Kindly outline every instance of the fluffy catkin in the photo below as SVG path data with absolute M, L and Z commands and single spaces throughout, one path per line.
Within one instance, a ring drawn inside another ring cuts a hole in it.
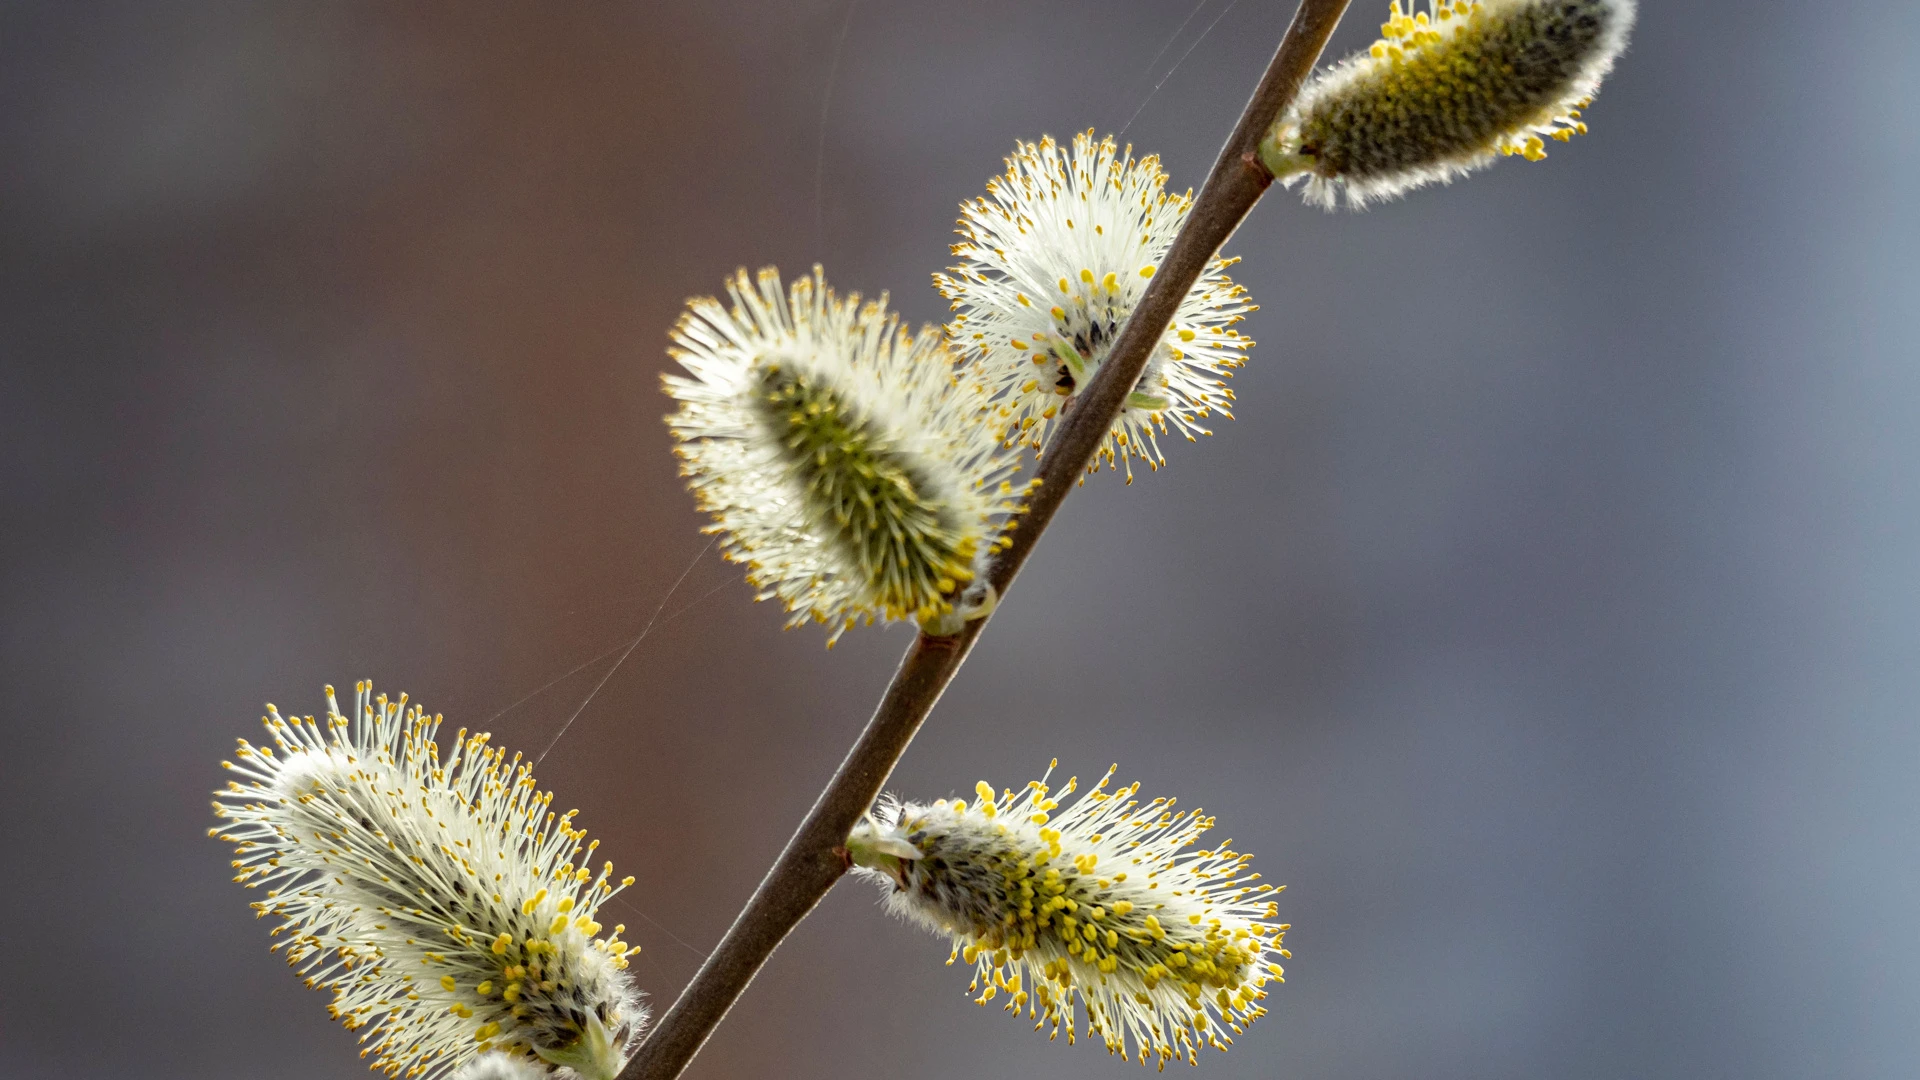
M 1251 857 L 1222 846 L 1188 852 L 1214 821 L 1197 810 L 1176 811 L 1172 799 L 1138 800 L 1138 784 L 1108 792 L 1111 770 L 1094 788 L 1063 808 L 1061 801 L 1078 787 L 1071 779 L 1055 799 L 1043 779 L 1000 795 L 982 781 L 975 802 L 885 803 L 853 832 L 847 846 L 857 868 L 883 883 L 888 909 L 950 939 L 955 956 L 976 969 L 970 992 L 982 1006 L 1004 996 L 1006 1009 L 1075 1039 L 1077 1002 L 1085 1005 L 1085 1031 L 1114 1053 L 1161 1065 L 1178 1057 L 1195 1064 L 1202 1044 L 1225 1050 L 1247 1025 L 1265 1013 L 1266 984 L 1283 979 L 1285 924 L 1277 922 L 1276 890 L 1247 869 Z
M 349 1029 L 361 1031 L 374 1067 L 395 1078 L 499 1077 L 504 1054 L 516 1059 L 507 1076 L 544 1075 L 563 1065 L 583 1080 L 613 1080 L 647 1017 L 626 970 L 633 949 L 618 939 L 622 926 L 603 938 L 595 915 L 602 904 L 633 880 L 613 881 L 610 862 L 596 873 L 588 865 L 598 842 L 586 843 L 571 811 L 556 816 L 525 762 L 489 745 L 488 736 L 460 731 L 444 754 L 434 740 L 441 720 L 406 702 L 378 696 L 363 681 L 351 717 L 342 713 L 329 686 L 326 717 L 284 717 L 270 705 L 263 721 L 271 746 L 241 741 L 229 770 L 238 778 L 216 794 L 215 813 L 224 823 L 211 834 L 236 846 L 235 880 L 266 893 L 254 910 L 277 919 L 274 947 L 311 987 L 332 991 L 331 1014 Z
M 1545 157 L 1544 138 L 1565 141 L 1587 129 L 1580 114 L 1625 46 L 1635 13 L 1633 0 L 1440 0 L 1425 11 L 1406 12 L 1395 0 L 1380 41 L 1317 77 L 1262 142 L 1262 159 L 1277 178 L 1290 183 L 1305 178 L 1307 200 L 1331 209 L 1342 195 L 1353 208 L 1435 181 L 1446 181 L 1507 154 L 1535 160 Z
M 683 471 L 730 559 L 745 564 L 761 599 L 778 598 L 790 613 L 789 626 L 816 621 L 829 627 L 829 645 L 856 622 L 913 618 L 934 632 L 953 633 L 959 620 L 991 607 L 991 596 L 968 596 L 968 587 L 1025 493 L 1008 479 L 1017 466 L 987 419 L 984 391 L 961 380 L 939 333 L 929 327 L 914 336 L 879 302 L 836 296 L 818 269 L 784 289 L 776 271 L 738 272 L 728 283 L 731 307 L 709 298 L 693 300 L 673 332 L 673 354 L 687 374 L 663 376 L 664 388 L 681 406 L 668 420 Z
M 933 280 L 956 311 L 946 331 L 990 401 L 994 426 L 1009 444 L 1040 449 L 1107 357 L 1191 208 L 1191 194 L 1169 194 L 1157 155 L 1134 158 L 1130 149 L 1084 131 L 1064 146 L 1051 138 L 1017 143 L 1003 174 L 988 181 L 986 197 L 963 203 L 954 253 L 962 262 Z M 1256 307 L 1226 273 L 1235 259 L 1214 258 L 1184 298 L 1089 467 L 1123 467 L 1130 484 L 1135 456 L 1156 470 L 1166 462 L 1158 439 L 1172 434 L 1191 441 L 1211 433 L 1204 422 L 1215 413 L 1230 418 L 1235 395 L 1226 383 L 1254 343 L 1233 327 Z

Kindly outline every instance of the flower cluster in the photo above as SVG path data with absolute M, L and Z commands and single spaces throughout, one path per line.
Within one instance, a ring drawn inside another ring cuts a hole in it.
M 310 986 L 332 991 L 331 1014 L 367 1041 L 376 1066 L 391 1077 L 438 1079 L 468 1067 L 465 1076 L 543 1075 L 563 1065 L 585 1080 L 613 1080 L 647 1016 L 625 970 L 635 947 L 599 934 L 598 908 L 633 879 L 613 883 L 610 862 L 596 873 L 587 866 L 597 845 L 573 826 L 574 812 L 550 813 L 552 794 L 538 791 L 528 765 L 461 729 L 444 757 L 434 739 L 441 718 L 379 695 L 362 682 L 351 718 L 341 712 L 329 686 L 326 717 L 284 718 L 272 705 L 263 719 L 272 747 L 240 742 L 234 762 L 223 763 L 240 778 L 216 794 L 215 814 L 225 822 L 211 833 L 236 845 L 236 881 L 267 891 L 254 910 L 278 918 L 275 947 Z
M 773 268 L 728 279 L 727 299 L 695 298 L 672 330 L 675 454 L 723 553 L 796 624 L 827 625 L 829 647 L 855 623 L 914 619 L 926 635 L 953 635 L 994 608 L 993 567 L 1038 480 L 1015 485 L 1022 448 L 1044 449 L 1108 361 L 1193 210 L 1192 194 L 1169 194 L 1159 160 L 1085 131 L 1068 142 L 1018 142 L 983 197 L 962 204 L 955 265 L 932 279 L 954 310 L 948 325 L 912 333 L 881 299 L 834 294 L 820 269 L 786 286 Z M 324 717 L 265 715 L 269 746 L 240 741 L 228 786 L 215 794 L 215 836 L 235 846 L 235 881 L 264 892 L 255 912 L 276 918 L 273 948 L 315 989 L 388 1077 L 412 1080 L 618 1080 L 647 1023 L 619 926 L 603 937 L 599 909 L 634 880 L 589 866 L 598 847 L 536 785 L 530 764 L 462 728 L 442 750 L 439 717 L 360 683 L 349 714 L 327 687 Z M 949 960 L 973 967 L 971 997 L 1142 1064 L 1197 1063 L 1201 1046 L 1225 1050 L 1258 1018 L 1289 957 L 1276 893 L 1229 843 L 1197 848 L 1215 819 L 1111 781 L 1048 787 L 1055 764 L 1019 792 L 976 784 L 974 801 L 878 802 L 834 853 L 882 887 L 888 910 L 949 939 Z M 1637 0 L 1426 0 L 1393 0 L 1381 41 L 1316 77 L 1247 157 L 1224 162 L 1238 180 L 1303 182 L 1310 203 L 1359 206 L 1514 155 L 1538 161 L 1547 141 L 1587 131 L 1580 114 L 1627 43 Z M 1229 379 L 1254 343 L 1235 328 L 1255 307 L 1217 255 L 1209 259 L 1157 338 L 1137 337 L 1146 361 L 1094 451 L 1089 471 L 1164 465 L 1161 436 L 1199 437 L 1214 412 L 1232 418 Z M 929 705 L 964 652 L 947 651 L 942 675 L 908 661 L 887 702 Z M 854 785 L 891 767 L 883 741 L 862 741 L 844 771 Z M 873 792 L 836 781 L 820 805 L 841 807 Z
M 1306 177 L 1306 199 L 1331 209 L 1342 193 L 1354 208 L 1436 181 L 1446 181 L 1507 154 L 1533 161 L 1545 157 L 1544 138 L 1565 141 L 1587 130 L 1580 114 L 1623 49 L 1634 17 L 1634 0 L 1430 0 L 1430 10 L 1408 12 L 1394 0 L 1380 41 L 1315 79 L 1262 143 L 1262 158 L 1276 177 L 1289 182 Z
M 947 331 L 992 399 L 1004 439 L 1038 449 L 1105 359 L 1192 206 L 1191 195 L 1169 195 L 1157 156 L 1137 158 L 1087 131 L 1063 148 L 1050 138 L 1017 145 L 1004 174 L 987 183 L 987 197 L 963 204 L 954 254 L 963 262 L 933 279 L 956 313 Z M 1215 258 L 1183 300 L 1093 464 L 1124 462 L 1131 481 L 1131 459 L 1137 455 L 1156 470 L 1165 460 L 1156 438 L 1173 430 L 1190 439 L 1209 432 L 1201 423 L 1215 410 L 1230 418 L 1233 394 L 1225 383 L 1254 342 L 1232 328 L 1255 307 L 1225 273 L 1235 260 Z
M 742 270 L 729 283 L 731 309 L 712 299 L 696 299 L 674 330 L 672 354 L 689 374 L 664 376 L 665 390 L 681 404 L 669 422 L 689 485 L 724 537 L 726 557 L 749 566 L 749 581 L 785 604 L 793 626 L 812 620 L 832 626 L 829 644 L 858 620 L 915 618 L 924 623 L 979 610 L 992 600 L 963 595 L 1007 519 L 1020 509 L 1019 495 L 1009 477 L 1016 466 L 988 426 L 981 395 L 965 388 L 938 333 L 929 328 L 913 336 L 879 303 L 835 297 L 818 268 L 783 292 L 776 270 L 763 270 L 753 282 Z
M 846 843 L 858 870 L 883 882 L 888 909 L 952 940 L 953 954 L 976 969 L 971 992 L 982 1006 L 1005 994 L 1005 1009 L 1074 1039 L 1077 1001 L 1084 1003 L 1086 1033 L 1099 1037 L 1110 1052 L 1160 1064 L 1178 1057 L 1197 1064 L 1196 1047 L 1210 1045 L 1222 1050 L 1253 1020 L 1265 1014 L 1266 983 L 1283 980 L 1285 924 L 1276 922 L 1275 888 L 1246 870 L 1251 857 L 1221 848 L 1187 852 L 1215 822 L 1197 810 L 1175 811 L 1173 799 L 1138 800 L 1138 783 L 1110 792 L 1111 770 L 1093 788 L 1064 808 L 1060 802 L 1078 788 L 1074 779 L 1054 798 L 1042 777 L 1017 794 L 977 784 L 975 802 L 883 803 Z

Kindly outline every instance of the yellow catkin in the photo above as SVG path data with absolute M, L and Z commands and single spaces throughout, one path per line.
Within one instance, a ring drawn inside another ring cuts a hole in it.
M 789 627 L 815 621 L 829 627 L 829 645 L 855 623 L 915 618 L 927 627 L 980 613 L 992 601 L 970 589 L 995 538 L 1020 508 L 1027 489 L 1007 483 L 1018 462 L 1001 445 L 978 384 L 963 379 L 939 333 L 930 327 L 911 335 L 883 305 L 835 295 L 818 270 L 784 289 L 775 270 L 730 279 L 731 307 L 712 299 L 695 300 L 674 330 L 672 353 L 686 373 L 662 380 L 680 409 L 668 418 L 683 471 L 702 508 L 712 515 L 725 557 L 743 564 L 761 599 L 777 599 L 789 610 Z
M 1051 138 L 1017 143 L 1004 173 L 988 183 L 986 196 L 963 203 L 954 254 L 961 262 L 933 279 L 955 310 L 946 333 L 997 408 L 997 431 L 1009 445 L 1042 449 L 1064 411 L 1102 366 L 1193 204 L 1191 194 L 1170 193 L 1157 156 L 1140 156 L 1088 131 L 1062 145 Z M 1256 307 L 1225 272 L 1236 260 L 1216 257 L 1205 267 L 1157 345 L 1089 469 L 1118 464 L 1131 482 L 1134 458 L 1157 470 L 1166 460 L 1158 439 L 1170 435 L 1196 442 L 1211 415 L 1232 416 L 1224 381 L 1243 365 L 1254 342 L 1234 327 Z M 1044 305 L 1028 294 L 1044 282 Z
M 1282 980 L 1286 924 L 1277 922 L 1276 890 L 1248 871 L 1251 857 L 1228 849 L 1189 850 L 1214 822 L 1200 811 L 1175 811 L 1173 799 L 1140 800 L 1137 784 L 1110 792 L 1113 771 L 1071 803 L 1077 780 L 1054 795 L 1042 777 L 1017 794 L 978 784 L 975 802 L 885 803 L 847 841 L 857 868 L 883 883 L 889 909 L 951 939 L 955 956 L 976 969 L 970 991 L 981 1004 L 1005 998 L 1004 1008 L 1075 1039 L 1077 1009 L 1085 1008 L 1084 1034 L 1143 1064 L 1193 1059 L 1199 1046 L 1227 1047 L 1234 1035 L 1264 1013 L 1269 983 Z
M 1406 11 L 1394 0 L 1380 41 L 1317 77 L 1262 142 L 1261 157 L 1276 177 L 1289 182 L 1305 179 L 1307 200 L 1331 208 L 1342 195 L 1354 207 L 1435 181 L 1445 181 L 1506 154 L 1539 161 L 1550 138 L 1563 141 L 1587 130 L 1580 113 L 1624 47 L 1635 13 L 1633 0 L 1435 0 L 1427 10 Z
M 351 717 L 342 713 L 330 687 L 325 717 L 284 717 L 270 705 L 264 721 L 271 747 L 241 742 L 229 769 L 238 779 L 215 795 L 216 837 L 236 845 L 237 881 L 265 892 L 255 911 L 278 919 L 275 948 L 310 986 L 332 992 L 331 1014 L 361 1035 L 378 1070 L 426 1080 L 445 1078 L 482 1054 L 564 1063 L 585 1080 L 612 1080 L 647 1017 L 626 970 L 631 949 L 614 933 L 601 939 L 591 914 L 633 879 L 613 880 L 611 863 L 589 870 L 596 844 L 574 825 L 575 812 L 556 813 L 525 762 L 489 745 L 489 736 L 460 731 L 444 754 L 435 740 L 441 719 L 362 684 Z

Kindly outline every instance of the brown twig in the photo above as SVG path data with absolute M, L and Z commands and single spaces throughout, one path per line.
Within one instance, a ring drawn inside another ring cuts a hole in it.
M 877 798 L 887 778 L 987 623 L 979 618 L 952 637 L 919 636 L 903 658 L 873 717 L 724 938 L 622 1071 L 619 1080 L 674 1080 L 684 1069 L 778 945 L 847 870 L 843 844 L 851 829 Z M 1221 152 L 1163 262 L 1109 354 L 1049 442 L 1036 473 L 1041 481 L 1007 546 L 988 568 L 987 580 L 1002 598 L 1067 494 L 1086 471 L 1185 295 L 1273 179 L 1256 157 L 1259 139 L 1296 95 L 1347 6 L 1349 0 L 1302 0 L 1286 35 Z

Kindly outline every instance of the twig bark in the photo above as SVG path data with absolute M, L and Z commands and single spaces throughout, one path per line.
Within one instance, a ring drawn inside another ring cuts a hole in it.
M 978 638 L 987 620 L 980 618 L 950 638 L 920 635 L 908 650 L 869 723 L 724 938 L 622 1071 L 619 1080 L 672 1080 L 682 1072 L 779 943 L 806 916 L 848 868 L 844 839 L 877 797 L 891 771 Z M 1040 482 L 1006 547 L 988 568 L 988 581 L 1002 598 L 1067 494 L 1083 476 L 1182 301 L 1204 269 L 1273 180 L 1257 158 L 1258 143 L 1270 124 L 1293 101 L 1350 0 L 1303 0 L 1283 40 L 1195 200 L 1192 210 L 1110 353 L 1046 447 L 1037 472 Z

